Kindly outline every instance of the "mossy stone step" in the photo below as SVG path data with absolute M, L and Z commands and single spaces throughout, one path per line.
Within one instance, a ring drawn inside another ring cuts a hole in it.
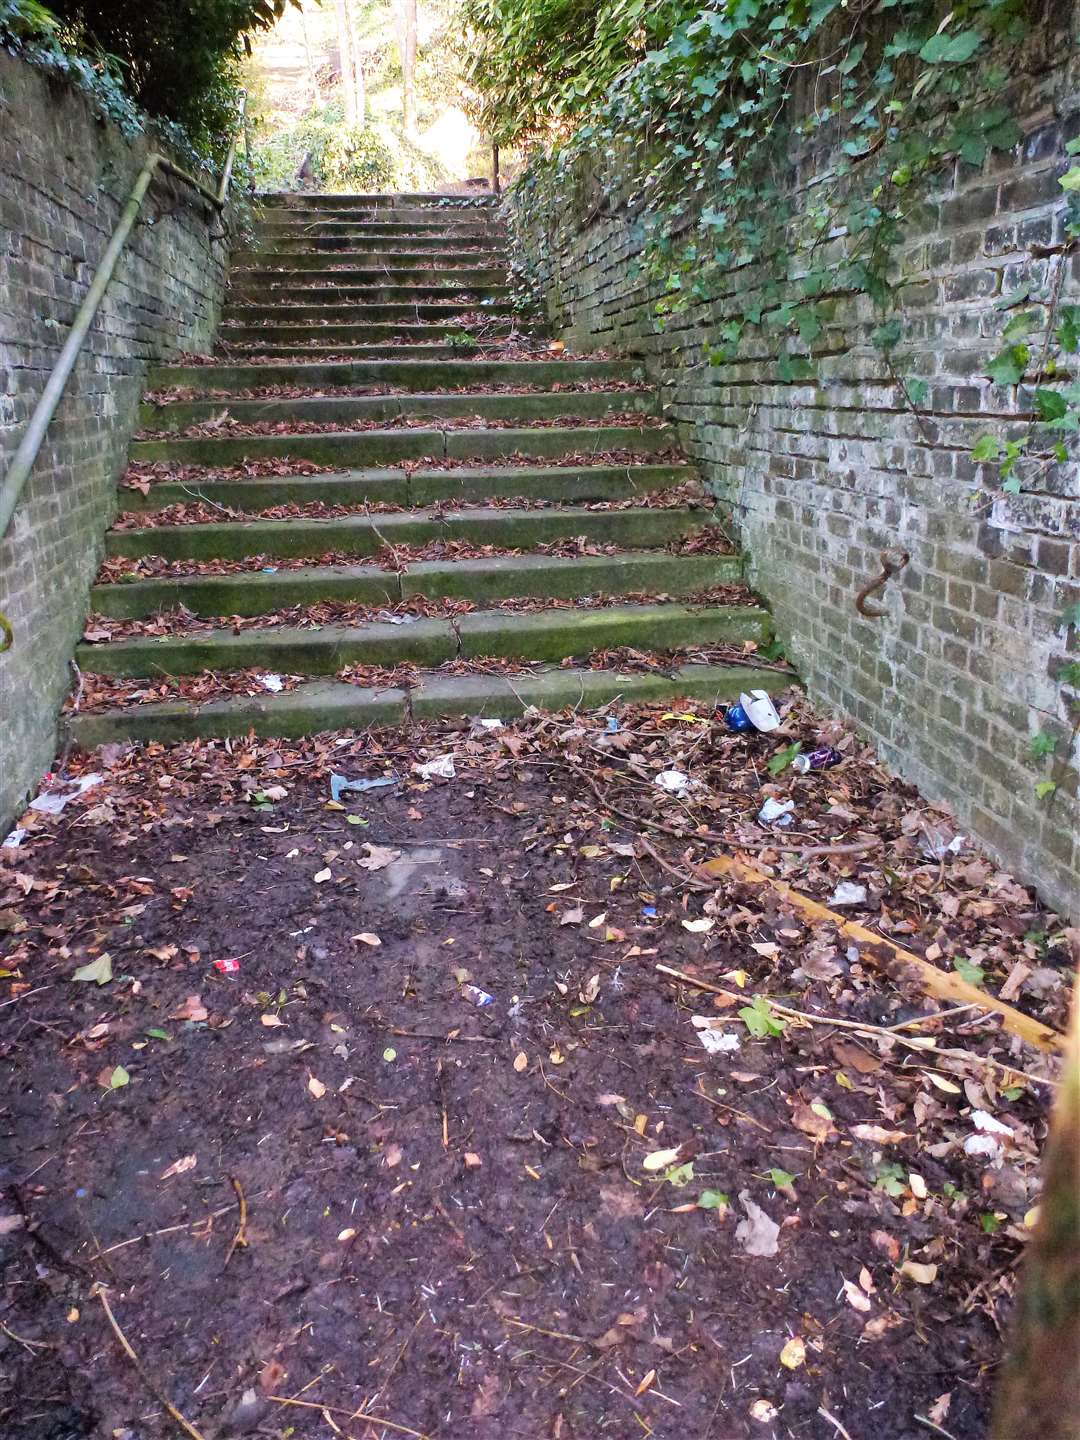
M 505 273 L 507 258 L 504 250 L 481 252 L 471 250 L 463 254 L 459 251 L 424 249 L 416 252 L 400 249 L 390 251 L 368 248 L 352 252 L 337 247 L 325 252 L 317 251 L 306 252 L 295 249 L 276 251 L 271 247 L 235 252 L 230 273 L 255 271 L 336 272 L 341 266 L 351 270 L 375 270 L 383 274 L 428 268 L 436 270 L 493 269 Z
M 289 210 L 309 208 L 320 211 L 352 208 L 358 205 L 374 208 L 392 210 L 417 206 L 435 208 L 453 213 L 470 210 L 481 213 L 498 207 L 501 198 L 485 190 L 475 194 L 434 191 L 408 192 L 339 192 L 266 191 L 256 193 L 256 202 L 261 208 Z
M 293 225 L 298 226 L 331 224 L 340 225 L 373 223 L 402 229 L 438 227 L 455 228 L 462 226 L 487 227 L 505 232 L 505 224 L 491 209 L 458 207 L 402 206 L 391 208 L 358 204 L 350 207 L 338 207 L 328 210 L 315 207 L 294 207 L 288 210 L 268 209 L 256 217 L 256 228 Z
M 67 717 L 67 724 L 75 741 L 86 749 L 116 741 L 163 742 L 244 736 L 250 732 L 261 738 L 292 738 L 329 731 L 360 730 L 373 725 L 402 725 L 409 719 L 478 715 L 509 720 L 531 706 L 552 711 L 573 708 L 575 712 L 618 703 L 636 704 L 683 699 L 716 704 L 735 700 L 743 689 L 760 688 L 777 695 L 794 681 L 790 676 L 767 669 L 700 665 L 684 667 L 671 676 L 564 668 L 508 677 L 422 675 L 419 685 L 407 693 L 402 690 L 358 687 L 335 681 L 313 680 L 280 694 L 232 697 L 198 705 L 179 700 Z
M 354 216 L 328 215 L 312 219 L 285 216 L 262 219 L 255 222 L 254 231 L 257 237 L 295 236 L 305 238 L 341 234 L 377 235 L 407 241 L 415 237 L 437 235 L 452 239 L 478 236 L 504 241 L 507 235 L 506 227 L 492 217 L 424 215 L 417 219 L 401 218 L 369 218 L 363 211 Z
M 135 637 L 98 645 L 80 644 L 75 655 L 83 673 L 133 677 L 194 674 L 206 670 L 240 670 L 255 667 L 292 674 L 325 675 L 351 664 L 393 666 L 404 662 L 432 668 L 454 658 L 500 657 L 552 662 L 624 645 L 660 651 L 684 645 L 765 640 L 769 632 L 768 612 L 751 607 L 695 607 L 673 603 L 527 612 L 481 610 L 458 617 L 455 621 L 421 618 L 408 625 L 376 621 L 356 626 L 286 627 L 205 631 L 166 637 Z
M 183 430 L 227 414 L 231 421 L 244 423 L 263 422 L 347 423 L 360 420 L 388 422 L 400 418 L 435 419 L 449 417 L 479 416 L 488 419 L 529 421 L 567 416 L 593 418 L 629 411 L 655 415 L 659 404 L 655 391 L 598 391 L 509 394 L 472 393 L 430 394 L 415 391 L 405 395 L 339 396 L 317 396 L 286 399 L 184 401 L 139 407 L 139 426 L 154 430 Z
M 272 255 L 384 252 L 390 248 L 399 258 L 434 252 L 460 263 L 475 262 L 477 257 L 485 257 L 488 262 L 506 259 L 506 246 L 483 236 L 449 236 L 443 233 L 421 236 L 397 237 L 397 243 L 388 235 L 368 234 L 321 235 L 299 238 L 282 236 L 270 238 L 253 252 L 263 264 Z
M 309 363 L 376 361 L 386 358 L 424 360 L 451 360 L 465 364 L 475 357 L 498 352 L 499 341 L 466 350 L 453 344 L 428 342 L 416 343 L 375 342 L 370 344 L 327 344 L 230 343 L 219 337 L 219 354 L 241 363 L 247 357 Z
M 360 362 L 251 365 L 225 363 L 208 365 L 162 365 L 151 368 L 147 382 L 150 389 L 193 388 L 197 390 L 249 389 L 269 385 L 327 387 L 340 386 L 386 385 L 423 392 L 446 387 L 502 384 L 535 386 L 606 380 L 641 381 L 646 376 L 641 363 L 623 360 L 520 360 L 456 359 L 450 362 L 393 358 L 393 350 L 383 350 L 390 358 Z
M 466 323 L 459 320 L 415 323 L 404 322 L 328 324 L 282 323 L 262 325 L 229 324 L 221 326 L 217 336 L 219 344 L 244 343 L 257 345 L 291 343 L 295 344 L 370 343 L 380 341 L 399 340 L 403 342 L 446 342 L 450 333 L 471 334 Z M 490 338 L 508 335 L 513 327 L 509 319 L 493 317 L 484 322 L 485 337 Z
M 656 510 L 644 508 L 604 511 L 567 507 L 547 510 L 475 509 L 450 512 L 440 516 L 424 511 L 318 519 L 227 521 L 107 532 L 105 539 L 107 555 L 133 557 L 152 554 L 179 560 L 241 559 L 262 554 L 270 559 L 318 556 L 334 551 L 357 555 L 373 555 L 385 544 L 424 544 L 434 540 L 463 540 L 482 545 L 529 550 L 541 544 L 578 536 L 624 549 L 653 549 L 701 529 L 709 522 L 708 512 L 673 509 Z
M 127 512 L 148 512 L 202 498 L 214 504 L 249 512 L 281 505 L 321 502 L 334 505 L 358 505 L 369 501 L 401 506 L 426 506 L 448 501 L 480 504 L 493 499 L 525 498 L 572 504 L 629 499 L 680 483 L 695 474 L 688 465 L 641 465 L 631 466 L 563 466 L 546 468 L 516 465 L 434 470 L 371 469 L 295 476 L 226 480 L 205 479 L 193 482 L 161 482 L 153 485 L 147 494 L 125 488 L 121 492 L 121 506 Z
M 229 271 L 229 295 L 275 296 L 280 292 L 317 296 L 325 292 L 322 287 L 331 285 L 340 296 L 364 298 L 359 292 L 378 292 L 377 298 L 388 300 L 408 300 L 414 295 L 437 297 L 440 293 L 510 294 L 505 268 L 437 269 L 430 267 L 397 270 L 389 284 L 386 270 L 372 268 L 340 269 L 319 273 L 302 270 L 277 270 L 268 268 Z
M 489 309 L 497 303 L 509 302 L 512 294 L 510 287 L 503 283 L 441 283 L 426 281 L 396 284 L 348 284 L 336 279 L 305 283 L 302 275 L 287 284 L 275 284 L 263 280 L 248 287 L 230 284 L 227 311 L 241 317 L 260 318 L 256 312 L 273 309 L 277 312 L 282 309 L 307 311 L 313 307 L 372 306 L 456 303 L 460 309 L 463 302 Z
M 254 325 L 269 321 L 281 324 L 341 324 L 393 322 L 430 322 L 455 320 L 464 313 L 481 309 L 484 315 L 505 317 L 512 313 L 514 307 L 508 302 L 500 300 L 492 304 L 459 298 L 427 301 L 375 303 L 364 300 L 353 303 L 301 304 L 245 304 L 233 302 L 225 307 L 223 322 L 228 327 Z
M 672 444 L 670 431 L 663 426 L 592 426 L 588 427 L 556 426 L 528 428 L 438 430 L 405 428 L 366 431 L 195 438 L 175 438 L 134 442 L 129 452 L 135 462 L 174 461 L 187 464 L 232 465 L 247 459 L 290 458 L 321 464 L 355 466 L 377 465 L 415 458 L 461 458 L 490 459 L 516 455 L 540 457 L 599 454 L 619 449 L 649 454 Z
M 326 601 L 387 605 L 412 597 L 468 599 L 481 606 L 516 598 L 577 599 L 584 596 L 647 593 L 681 596 L 712 585 L 735 583 L 741 576 L 742 562 L 738 556 L 674 556 L 660 550 L 618 554 L 566 558 L 538 554 L 470 560 L 416 562 L 401 572 L 383 570 L 371 565 L 309 567 L 267 572 L 249 572 L 97 585 L 91 592 L 91 610 L 113 618 L 144 618 L 181 605 L 199 617 L 250 616 Z

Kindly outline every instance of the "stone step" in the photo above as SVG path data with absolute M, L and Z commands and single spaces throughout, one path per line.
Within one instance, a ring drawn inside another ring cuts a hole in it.
M 320 211 L 354 208 L 358 206 L 392 210 L 417 206 L 426 208 L 437 207 L 453 212 L 475 210 L 481 213 L 499 207 L 499 197 L 488 193 L 464 194 L 441 192 L 411 192 L 321 193 L 298 191 L 286 192 L 260 192 L 254 198 L 261 208 L 290 210 L 308 208 Z
M 493 218 L 464 215 L 454 217 L 425 213 L 415 219 L 392 212 L 393 218 L 380 218 L 369 211 L 351 215 L 340 214 L 320 216 L 310 219 L 290 215 L 269 217 L 255 221 L 254 232 L 259 240 L 279 238 L 301 238 L 343 235 L 374 235 L 407 242 L 414 236 L 429 237 L 437 234 L 455 240 L 464 237 L 487 237 L 494 241 L 505 241 L 507 237 L 506 227 Z
M 483 360 L 445 362 L 388 358 L 357 363 L 253 365 L 233 364 L 153 366 L 148 375 L 149 389 L 193 388 L 203 390 L 242 390 L 273 384 L 292 386 L 391 385 L 399 389 L 422 391 L 465 384 L 552 385 L 585 381 L 643 381 L 646 375 L 640 362 L 625 360 Z
M 278 256 L 296 257 L 306 254 L 324 254 L 339 253 L 354 254 L 391 252 L 399 257 L 413 257 L 435 254 L 460 264 L 497 262 L 505 260 L 506 246 L 484 235 L 468 236 L 449 236 L 441 232 L 427 235 L 413 235 L 406 238 L 375 234 L 322 235 L 309 237 L 284 236 L 267 240 L 252 252 L 259 264 L 272 263 L 269 257 Z
M 403 230 L 414 228 L 422 230 L 435 226 L 453 229 L 463 226 L 489 228 L 505 232 L 505 223 L 492 208 L 423 206 L 401 206 L 392 208 L 361 203 L 347 207 L 324 209 L 315 206 L 265 209 L 256 215 L 256 229 L 266 226 L 292 226 L 369 223 L 392 224 Z
M 429 510 L 320 519 L 230 521 L 109 531 L 105 537 L 106 554 L 111 557 L 161 556 L 168 560 L 236 560 L 258 555 L 272 559 L 319 557 L 332 552 L 361 556 L 375 555 L 383 546 L 461 540 L 478 545 L 531 550 L 544 543 L 584 536 L 588 542 L 628 549 L 654 549 L 701 530 L 711 519 L 706 510 L 639 508 L 605 511 L 569 506 L 549 509 L 475 508 L 437 514 Z
M 461 271 L 466 270 L 497 270 L 505 274 L 507 261 L 504 249 L 485 252 L 471 249 L 467 251 L 424 248 L 414 252 L 401 247 L 390 250 L 367 247 L 353 251 L 348 250 L 306 251 L 294 249 L 279 251 L 269 248 L 236 252 L 232 258 L 230 273 L 311 271 L 374 270 L 384 273 L 425 269 Z
M 399 572 L 383 570 L 372 565 L 330 566 L 157 579 L 97 585 L 91 591 L 91 610 L 112 618 L 144 618 L 181 605 L 200 617 L 257 616 L 294 606 L 333 601 L 387 606 L 420 594 L 435 601 L 451 597 L 489 606 L 518 597 L 574 599 L 596 595 L 661 594 L 684 596 L 717 584 L 734 584 L 741 579 L 742 562 L 739 556 L 692 555 L 679 557 L 664 551 L 637 551 L 614 555 L 559 557 L 544 554 L 414 562 Z
M 225 416 L 231 421 L 246 424 L 261 422 L 302 422 L 347 424 L 362 420 L 385 422 L 407 417 L 419 419 L 476 416 L 488 419 L 535 421 L 565 416 L 595 418 L 615 413 L 638 412 L 652 415 L 658 412 L 658 396 L 654 390 L 594 390 L 513 394 L 464 391 L 441 395 L 412 392 L 403 395 L 327 396 L 241 400 L 208 400 L 141 405 L 138 420 L 142 429 L 179 431 Z
M 776 695 L 793 682 L 791 676 L 772 670 L 738 666 L 695 665 L 683 667 L 672 676 L 561 668 L 507 677 L 423 675 L 414 690 L 366 689 L 335 681 L 310 681 L 289 692 L 227 698 L 198 706 L 180 700 L 71 716 L 66 720 L 75 742 L 87 749 L 115 741 L 164 742 L 245 736 L 250 732 L 261 738 L 291 738 L 333 730 L 358 730 L 374 725 L 403 725 L 410 719 L 476 715 L 510 720 L 531 706 L 552 711 L 572 708 L 577 711 L 618 703 L 638 704 L 682 698 L 713 703 L 733 701 L 742 691 L 758 687 Z
M 513 313 L 514 305 L 503 299 L 489 303 L 452 296 L 446 299 L 406 301 L 383 303 L 364 300 L 357 302 L 320 304 L 227 302 L 223 314 L 223 325 L 228 328 L 260 325 L 264 322 L 272 322 L 278 325 L 329 324 L 332 329 L 370 323 L 455 322 L 464 312 L 479 311 L 485 316 L 506 317 Z
M 320 502 L 332 505 L 358 505 L 368 502 L 415 507 L 430 506 L 449 501 L 477 505 L 496 499 L 524 498 L 566 504 L 633 499 L 693 479 L 695 472 L 687 464 L 534 467 L 517 465 L 449 469 L 365 469 L 315 474 L 230 480 L 207 479 L 155 483 L 145 496 L 138 490 L 122 489 L 121 507 L 128 512 L 150 512 L 174 504 L 190 504 L 197 499 L 242 511 L 256 511 L 280 505 Z
M 617 449 L 651 454 L 672 444 L 671 432 L 665 426 L 621 426 L 472 429 L 409 428 L 317 433 L 163 439 L 134 442 L 129 449 L 132 461 L 169 461 L 225 467 L 249 459 L 288 458 L 335 466 L 363 467 L 415 459 L 491 459 L 516 455 L 542 458 L 555 456 L 600 454 Z
M 466 296 L 473 307 L 480 301 L 507 301 L 514 294 L 508 285 L 497 283 L 488 284 L 442 283 L 442 275 L 437 272 L 439 283 L 378 284 L 378 279 L 387 279 L 386 275 L 376 276 L 376 283 L 351 285 L 342 283 L 334 276 L 334 283 L 311 283 L 312 277 L 299 271 L 299 282 L 283 285 L 271 284 L 265 277 L 275 272 L 263 272 L 264 278 L 248 287 L 229 285 L 228 308 L 258 306 L 382 305 L 450 301 Z
M 390 359 L 453 360 L 465 366 L 475 364 L 475 357 L 490 354 L 498 355 L 502 343 L 497 339 L 485 345 L 481 343 L 474 349 L 463 349 L 459 346 L 436 342 L 410 343 L 376 342 L 369 344 L 284 344 L 275 342 L 253 343 L 224 342 L 219 338 L 218 348 L 222 358 L 241 362 L 247 357 L 319 363 Z
M 325 346 L 330 343 L 359 344 L 399 339 L 404 343 L 446 343 L 447 333 L 470 333 L 466 322 L 447 320 L 415 324 L 404 322 L 333 324 L 272 324 L 258 325 L 226 324 L 219 327 L 218 340 L 221 344 L 239 343 L 256 344 L 301 344 L 309 342 Z M 514 326 L 512 319 L 493 317 L 483 321 L 485 336 L 503 337 L 512 333 Z M 462 307 L 457 307 L 457 313 L 464 313 Z
M 595 650 L 624 646 L 661 651 L 694 644 L 762 642 L 769 634 L 769 615 L 756 607 L 696 607 L 672 602 L 659 604 L 547 610 L 529 612 L 489 610 L 469 612 L 450 620 L 421 618 L 406 626 L 375 621 L 355 626 L 249 628 L 238 633 L 225 629 L 170 636 L 141 636 L 95 645 L 78 645 L 75 659 L 84 673 L 121 677 L 150 677 L 257 668 L 297 675 L 332 675 L 346 665 L 394 666 L 405 662 L 431 668 L 457 658 L 499 657 L 548 662 L 587 656 Z
M 412 295 L 462 290 L 472 293 L 511 293 L 506 283 L 506 267 L 489 267 L 441 268 L 416 266 L 392 270 L 368 266 L 357 268 L 342 267 L 324 271 L 265 267 L 230 271 L 229 294 L 276 294 L 280 291 L 319 295 L 325 286 L 333 286 L 339 294 L 350 294 L 362 288 L 379 287 L 384 299 L 407 299 Z

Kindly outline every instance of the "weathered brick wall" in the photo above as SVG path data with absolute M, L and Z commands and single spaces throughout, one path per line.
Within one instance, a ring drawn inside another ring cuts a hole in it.
M 1035 290 L 1061 281 L 1063 300 L 1080 300 L 1080 256 L 1064 252 L 1063 197 L 1057 180 L 1067 166 L 1063 144 L 1080 130 L 1080 65 L 1067 21 L 1043 28 L 1012 101 L 1026 138 L 1014 153 L 992 156 L 982 169 L 958 165 L 929 200 L 925 223 L 908 234 L 899 258 L 908 317 L 895 367 L 930 381 L 926 419 L 916 424 L 868 335 L 878 320 L 865 297 L 838 296 L 815 349 L 818 383 L 781 383 L 770 333 L 754 330 L 729 363 L 710 366 L 702 358 L 724 319 L 739 315 L 762 277 L 749 268 L 728 273 L 711 298 L 656 327 L 653 290 L 641 266 L 645 225 L 628 176 L 613 163 L 580 163 L 557 191 L 510 195 L 518 263 L 544 295 L 554 330 L 578 346 L 642 353 L 662 383 L 669 415 L 719 500 L 729 506 L 749 557 L 752 581 L 773 608 L 778 629 L 812 696 L 855 720 L 891 765 L 953 811 L 962 825 L 1062 910 L 1080 913 L 1080 821 L 1076 767 L 1080 751 L 1069 723 L 1070 696 L 1054 679 L 1064 662 L 1077 656 L 1077 634 L 1062 625 L 1063 610 L 1080 597 L 1080 498 L 1076 465 L 1059 466 L 1031 494 L 1004 495 L 995 474 L 969 459 L 977 435 L 1024 410 L 1024 395 L 983 378 L 1008 315 L 996 302 L 1029 281 Z M 887 618 L 867 621 L 855 611 L 854 596 L 879 571 L 878 552 L 887 546 L 910 552 L 910 563 L 887 593 Z M 1072 754 L 1052 803 L 1037 798 L 1033 787 L 1050 769 L 1029 755 L 1030 737 L 1044 729 Z M 809 175 L 793 167 L 791 186 L 796 206 Z
M 223 289 L 225 246 L 221 218 L 183 182 L 159 176 L 154 182 L 0 550 L 0 605 L 15 629 L 14 647 L 0 658 L 0 825 L 5 825 L 53 759 L 57 712 L 71 680 L 69 658 L 87 612 L 88 588 L 97 569 L 148 361 L 210 347 Z M 0 51 L 0 472 L 6 469 L 149 149 L 146 140 L 129 141 L 94 117 L 84 99 Z

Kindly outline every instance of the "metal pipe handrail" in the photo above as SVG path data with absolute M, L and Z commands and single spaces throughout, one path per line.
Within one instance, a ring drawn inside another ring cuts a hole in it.
M 116 227 L 101 258 L 63 346 L 0 485 L 0 542 L 5 536 L 16 507 L 37 458 L 49 426 L 110 283 L 120 257 L 157 170 L 166 171 L 189 185 L 219 211 L 225 207 L 239 135 L 239 127 L 233 137 L 217 191 L 212 191 L 196 177 L 159 152 L 150 152 L 124 205 Z M 0 610 L 0 654 L 13 644 L 13 630 L 6 616 Z M 246 97 L 242 94 L 239 121 L 243 122 Z

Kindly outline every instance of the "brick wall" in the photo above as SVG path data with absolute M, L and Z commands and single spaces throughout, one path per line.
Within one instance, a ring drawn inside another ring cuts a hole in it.
M 995 302 L 1030 281 L 1034 290 L 1061 277 L 1063 300 L 1080 300 L 1080 255 L 1063 252 L 1063 144 L 1080 130 L 1080 64 L 1067 17 L 1043 26 L 1024 61 L 1027 72 L 1011 98 L 1025 138 L 1014 153 L 993 155 L 981 169 L 960 165 L 939 184 L 920 227 L 908 233 L 897 263 L 907 284 L 905 337 L 896 355 L 897 371 L 930 381 L 923 424 L 914 421 L 868 335 L 878 321 L 865 297 L 839 296 L 815 348 L 818 383 L 781 383 L 769 331 L 753 330 L 729 363 L 709 366 L 702 357 L 725 318 L 739 315 L 762 277 L 749 267 L 727 274 L 710 297 L 657 328 L 653 293 L 640 265 L 645 229 L 631 180 L 615 161 L 580 161 L 560 182 L 509 196 L 517 260 L 544 299 L 554 329 L 578 347 L 624 350 L 643 355 L 662 384 L 669 416 L 717 497 L 730 508 L 749 558 L 752 581 L 773 608 L 778 629 L 813 698 L 853 719 L 895 769 L 952 809 L 963 827 L 1067 914 L 1080 912 L 1080 816 L 1076 736 L 1053 803 L 1037 799 L 1033 787 L 1049 768 L 1029 755 L 1030 736 L 1043 729 L 1057 735 L 1063 756 L 1070 745 L 1069 697 L 1054 680 L 1064 660 L 1077 658 L 1078 636 L 1060 624 L 1065 606 L 1080 600 L 1080 494 L 1077 465 L 1058 466 L 1031 494 L 1004 495 L 995 473 L 969 459 L 975 437 L 1022 407 L 1023 395 L 982 378 L 1008 316 Z M 911 562 L 886 593 L 887 618 L 867 621 L 855 611 L 854 596 L 877 572 L 882 547 L 907 550 Z M 792 168 L 791 193 L 796 208 L 811 171 L 805 162 Z
M 209 348 L 223 288 L 225 244 L 220 217 L 182 182 L 159 176 L 154 182 L 0 550 L 0 605 L 15 629 L 14 647 L 0 658 L 0 825 L 6 825 L 54 756 L 57 712 L 70 683 L 69 656 L 83 626 L 90 584 L 100 560 L 103 532 L 115 506 L 116 481 L 123 467 L 147 361 Z M 129 141 L 94 117 L 85 100 L 0 50 L 0 471 L 6 469 L 149 149 L 146 140 Z

